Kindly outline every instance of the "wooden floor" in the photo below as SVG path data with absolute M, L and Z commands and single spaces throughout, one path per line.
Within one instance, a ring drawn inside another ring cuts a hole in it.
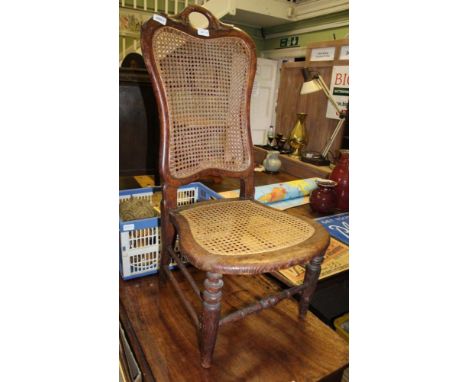
M 120 282 L 121 320 L 133 343 L 134 352 L 144 356 L 145 362 L 142 366 L 145 381 L 232 381 L 285 381 L 340 381 L 342 372 L 348 364 L 348 345 L 341 337 L 308 311 L 306 320 L 299 320 L 297 302 L 293 300 L 284 300 L 275 307 L 222 327 L 219 332 L 211 369 L 204 369 L 200 366 L 196 332 L 192 322 L 169 284 L 159 291 L 158 276 L 149 276 L 143 278 Z M 222 315 L 242 307 L 281 288 L 277 284 L 265 276 L 224 276 Z M 182 288 L 197 307 L 201 305 L 179 271 L 174 271 L 174 275 L 182 282 Z M 193 268 L 189 268 L 198 285 L 202 285 L 204 274 Z

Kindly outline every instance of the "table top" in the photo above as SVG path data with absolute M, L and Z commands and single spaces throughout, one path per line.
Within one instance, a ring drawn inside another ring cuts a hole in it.
M 339 381 L 341 373 L 348 364 L 348 345 L 341 337 L 309 311 L 305 320 L 299 320 L 297 302 L 290 299 L 284 300 L 276 306 L 221 328 L 214 355 L 212 369 L 201 369 L 195 327 L 171 287 L 167 285 L 159 290 L 158 275 L 126 281 L 120 280 L 120 320 L 143 373 L 144 381 L 237 381 L 241 380 L 256 381 Z M 224 280 L 222 307 L 222 315 L 245 306 L 282 288 L 280 283 L 265 275 L 247 276 L 226 276 Z M 272 175 L 255 172 L 255 186 L 298 179 L 286 173 Z M 232 179 L 209 179 L 202 182 L 212 189 L 218 192 L 239 188 L 239 181 Z M 182 289 L 196 308 L 200 305 L 187 282 L 177 270 L 173 273 L 181 283 Z M 286 211 L 297 216 L 319 217 L 306 205 L 291 208 Z M 203 283 L 204 273 L 194 268 L 188 267 L 198 285 Z M 141 186 L 132 184 L 131 179 L 121 179 L 121 188 L 132 188 Z
M 254 172 L 254 185 L 257 186 L 290 181 L 299 179 L 298 178 L 285 172 L 280 172 L 276 174 L 269 174 L 262 172 Z M 209 178 L 202 181 L 202 182 L 211 189 L 217 192 L 221 192 L 239 189 L 240 184 L 238 179 L 230 178 Z M 147 176 L 141 176 L 131 177 L 119 177 L 119 189 L 128 189 L 137 188 L 145 186 L 154 185 L 153 177 Z M 315 218 L 323 216 L 311 210 L 308 204 L 300 206 L 287 209 L 287 212 L 296 216 L 303 216 Z
M 269 174 L 262 172 L 254 172 L 254 185 L 257 186 L 290 181 L 299 179 L 296 177 L 284 172 L 280 172 L 276 174 Z M 217 192 L 221 192 L 239 189 L 240 184 L 238 179 L 230 178 L 209 178 L 202 181 L 202 182 L 211 189 Z M 137 188 L 145 186 L 154 185 L 153 177 L 147 176 L 140 176 L 132 177 L 119 177 L 119 189 L 128 189 Z M 287 212 L 297 216 L 305 216 L 315 218 L 322 216 L 324 216 L 312 211 L 308 204 L 288 209 Z
M 348 364 L 348 345 L 340 336 L 309 311 L 302 321 L 298 316 L 298 303 L 291 299 L 286 299 L 275 306 L 220 328 L 211 369 L 201 368 L 196 331 L 192 321 L 169 283 L 160 289 L 157 275 L 126 281 L 120 280 L 120 320 L 140 366 L 145 381 L 265 381 L 303 381 L 340 380 L 340 374 Z M 234 276 L 224 275 L 222 316 L 282 289 L 266 276 Z M 201 304 L 180 271 L 173 271 L 184 293 L 196 308 L 200 308 Z M 190 272 L 198 285 L 202 285 L 204 273 L 190 266 Z

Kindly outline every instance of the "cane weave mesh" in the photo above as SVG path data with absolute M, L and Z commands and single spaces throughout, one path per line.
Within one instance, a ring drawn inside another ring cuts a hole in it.
M 251 52 L 246 43 L 238 37 L 223 37 L 211 39 L 198 38 L 169 27 L 158 29 L 153 37 L 152 46 L 156 65 L 164 86 L 167 97 L 169 128 L 169 173 L 176 178 L 184 178 L 206 169 L 214 168 L 235 171 L 242 171 L 248 168 L 251 160 L 248 147 L 247 114 L 247 85 Z
M 201 247 L 212 254 L 221 255 L 242 255 L 255 254 L 287 248 L 305 241 L 314 234 L 315 229 L 305 221 L 295 217 L 272 209 L 251 201 L 240 201 L 224 202 L 206 205 L 195 205 L 189 209 L 184 210 L 179 213 L 187 220 L 194 239 Z

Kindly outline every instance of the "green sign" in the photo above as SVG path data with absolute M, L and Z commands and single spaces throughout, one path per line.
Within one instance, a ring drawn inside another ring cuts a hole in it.
M 289 37 L 285 37 L 280 39 L 280 48 L 287 48 L 292 47 L 299 46 L 299 36 L 293 36 Z
M 343 88 L 335 87 L 333 90 L 333 95 L 344 96 L 349 96 L 349 88 Z

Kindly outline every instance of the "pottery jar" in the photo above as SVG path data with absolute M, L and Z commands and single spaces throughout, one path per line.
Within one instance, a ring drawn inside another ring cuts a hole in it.
M 349 211 L 349 150 L 341 150 L 340 152 L 341 154 L 336 166 L 333 170 L 329 178 L 337 183 L 336 191 L 338 199 L 337 206 L 338 210 L 343 211 Z
M 310 206 L 313 211 L 324 214 L 328 214 L 334 212 L 336 208 L 337 204 L 337 197 L 336 190 L 337 184 L 335 181 L 322 179 L 324 180 L 317 180 L 317 186 L 319 187 L 312 191 L 310 195 Z
M 281 162 L 279 158 L 279 151 L 269 151 L 266 157 L 263 162 L 263 165 L 265 169 L 265 172 L 270 173 L 277 173 L 279 170 L 281 166 Z

